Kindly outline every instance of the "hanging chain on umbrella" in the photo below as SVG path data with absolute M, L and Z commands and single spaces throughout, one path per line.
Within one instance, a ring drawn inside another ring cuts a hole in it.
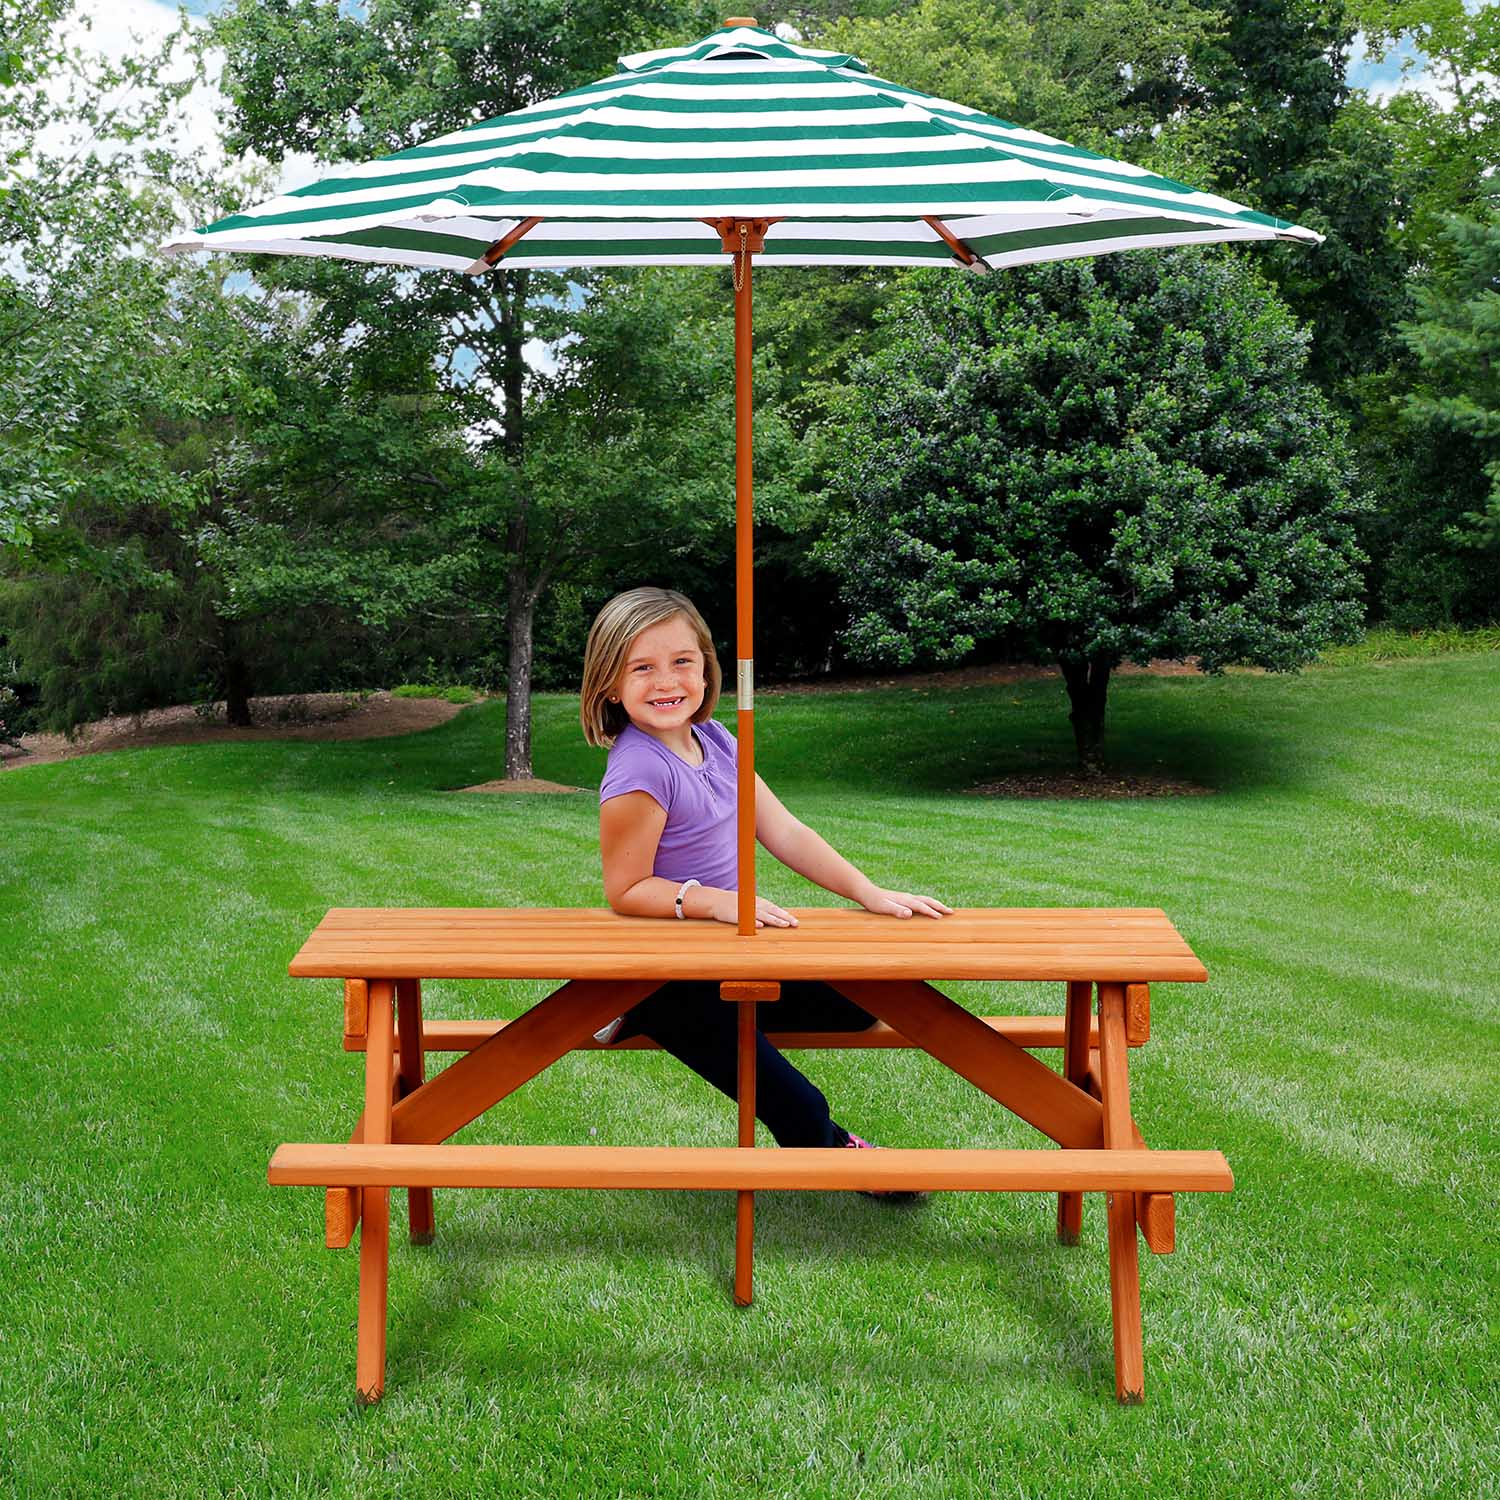
M 745 263 L 748 252 L 748 243 L 749 225 L 742 221 L 738 224 L 740 239 L 740 244 L 734 258 L 733 279 L 733 287 L 736 293 L 740 292 L 743 284 Z

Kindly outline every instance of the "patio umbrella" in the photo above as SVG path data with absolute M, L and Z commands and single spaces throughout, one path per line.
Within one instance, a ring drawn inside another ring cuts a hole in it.
M 498 266 L 556 268 L 645 265 L 733 265 L 736 342 L 736 554 L 739 772 L 739 932 L 755 931 L 751 402 L 751 286 L 753 265 L 953 266 L 973 271 L 1144 247 L 1265 239 L 1318 244 L 1317 233 L 968 108 L 873 76 L 853 56 L 798 46 L 736 17 L 696 45 L 622 56 L 615 76 L 373 161 L 339 168 L 314 184 L 166 242 L 167 251 L 214 250 L 318 256 L 483 274 Z

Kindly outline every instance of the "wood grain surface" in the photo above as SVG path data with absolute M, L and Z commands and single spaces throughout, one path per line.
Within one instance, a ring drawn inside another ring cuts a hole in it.
M 976 980 L 1206 981 L 1205 968 L 1160 908 L 969 908 L 937 921 L 921 918 L 900 920 L 847 909 L 798 909 L 798 928 L 764 929 L 746 938 L 725 924 L 704 921 L 670 924 L 655 919 L 618 916 L 607 909 L 335 908 L 328 912 L 288 967 L 292 976 L 346 978 L 504 978 L 781 980 L 806 978 Z

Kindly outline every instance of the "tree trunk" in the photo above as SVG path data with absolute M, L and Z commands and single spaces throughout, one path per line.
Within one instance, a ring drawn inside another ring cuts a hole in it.
M 531 683 L 533 656 L 533 627 L 536 599 L 525 584 L 524 569 L 516 565 L 512 570 L 509 609 L 509 640 L 506 725 L 505 776 L 509 779 L 529 779 L 533 776 L 531 760 Z
M 515 514 L 507 529 L 507 548 L 510 558 L 507 616 L 509 651 L 508 655 L 505 769 L 506 779 L 531 779 L 531 684 L 536 593 L 528 584 L 529 494 L 523 484 Z M 525 310 L 529 279 L 526 271 L 499 272 L 498 329 L 502 354 L 501 383 L 504 405 L 502 449 L 509 464 L 519 466 L 524 456 L 524 364 Z
M 1113 663 L 1097 659 L 1063 658 L 1060 663 L 1071 705 L 1069 717 L 1073 727 L 1080 766 L 1088 775 L 1100 775 L 1103 769 L 1103 744 L 1107 690 Z
M 251 727 L 250 699 L 253 683 L 250 667 L 240 651 L 233 632 L 225 631 L 223 673 L 226 704 L 226 717 L 229 725 L 237 727 Z
M 513 464 L 519 464 L 524 454 L 524 434 L 523 409 L 525 364 L 523 350 L 525 339 L 526 305 L 529 288 L 529 271 L 521 270 L 496 272 L 498 283 L 495 309 L 498 337 L 501 349 L 501 392 L 503 400 L 503 417 L 502 448 L 507 460 Z

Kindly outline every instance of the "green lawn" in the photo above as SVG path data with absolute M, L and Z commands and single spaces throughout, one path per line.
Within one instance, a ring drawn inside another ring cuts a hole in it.
M 1298 677 L 1126 678 L 1111 690 L 1110 752 L 1122 769 L 1158 769 L 1213 785 L 1216 796 L 1125 802 L 997 802 L 958 795 L 967 785 L 1069 756 L 1058 685 L 761 697 L 761 769 L 787 802 L 878 878 L 965 905 L 1162 905 L 1210 969 L 1211 983 L 1157 988 L 1151 1046 L 1133 1055 L 1136 1113 L 1153 1145 L 1222 1147 L 1236 1171 L 1235 1193 L 1180 1201 L 1178 1254 L 1142 1262 L 1148 1404 L 1115 1406 L 1102 1204 L 1090 1198 L 1081 1248 L 1055 1245 L 1052 1200 L 1020 1195 L 942 1195 L 909 1212 L 839 1195 L 763 1195 L 758 1216 L 757 1306 L 737 1312 L 727 1293 L 734 1207 L 726 1194 L 439 1194 L 436 1244 L 393 1243 L 388 1396 L 368 1412 L 353 1403 L 356 1255 L 321 1249 L 321 1193 L 265 1186 L 265 1165 L 277 1142 L 340 1138 L 355 1112 L 360 1060 L 341 1053 L 338 986 L 286 978 L 286 961 L 331 904 L 577 905 L 600 901 L 593 797 L 460 797 L 441 791 L 499 776 L 502 708 L 485 702 L 424 735 L 359 743 L 246 743 L 101 755 L 0 774 L 0 1072 L 10 1099 L 0 1178 L 0 1490 L 22 1494 L 662 1496 L 1391 1495 L 1495 1493 L 1500 1249 L 1495 1202 L 1500 917 L 1500 655 L 1326 666 Z M 730 1143 L 732 1110 L 668 1058 L 585 1054 L 567 1059 L 465 1135 L 476 1140 Z M 808 1064 L 845 1124 L 886 1144 L 1027 1144 L 1028 1130 L 919 1055 L 812 1055 Z M 571 699 L 537 701 L 537 775 L 594 786 L 603 758 L 582 745 Z M 514 1014 L 546 987 L 431 983 L 431 1015 Z M 952 991 L 978 1011 L 1058 1008 L 1045 989 L 966 985 Z M 762 887 L 792 905 L 824 897 L 771 865 Z

